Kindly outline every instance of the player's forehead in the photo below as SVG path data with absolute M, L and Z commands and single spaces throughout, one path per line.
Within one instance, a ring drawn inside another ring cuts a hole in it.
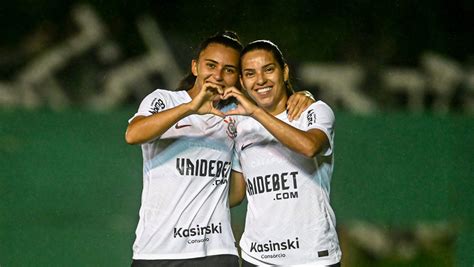
M 234 67 L 238 67 L 240 59 L 239 51 L 231 47 L 226 46 L 218 43 L 211 43 L 200 53 L 199 57 L 199 61 L 209 61 L 224 65 L 229 65 Z
M 260 68 L 270 65 L 276 64 L 277 62 L 272 52 L 262 49 L 256 49 L 258 50 L 253 50 L 248 52 L 244 55 L 243 56 L 241 60 L 242 68 L 243 70 L 247 69 L 251 69 Z

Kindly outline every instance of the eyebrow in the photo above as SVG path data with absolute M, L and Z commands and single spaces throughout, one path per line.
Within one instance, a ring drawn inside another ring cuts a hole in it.
M 204 61 L 213 63 L 218 64 L 220 63 L 216 61 L 211 59 L 204 59 Z M 228 64 L 226 65 L 224 65 L 224 67 L 237 69 L 237 66 Z
M 276 65 L 276 63 L 272 63 L 274 62 L 270 63 L 269 63 L 261 67 L 262 69 L 272 65 Z M 243 71 L 251 71 L 255 69 L 252 68 L 245 68 L 247 69 L 243 69 Z

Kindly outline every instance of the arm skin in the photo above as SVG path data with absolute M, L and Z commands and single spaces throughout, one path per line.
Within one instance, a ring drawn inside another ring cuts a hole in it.
M 263 109 L 257 106 L 237 89 L 232 87 L 225 90 L 223 99 L 234 97 L 238 100 L 239 104 L 237 108 L 226 113 L 226 115 L 232 115 L 237 114 L 251 116 L 259 122 L 276 138 L 283 144 L 292 150 L 307 157 L 313 157 L 320 153 L 327 147 L 329 147 L 329 140 L 323 131 L 316 129 L 311 129 L 307 131 L 303 131 L 293 127 L 277 118 Z
M 322 152 L 324 148 L 329 147 L 329 141 L 326 135 L 323 131 L 316 129 L 311 129 L 307 131 L 303 131 L 293 127 L 277 118 L 263 109 L 258 107 L 250 116 L 251 116 L 258 121 L 276 138 L 283 144 L 292 150 L 307 157 L 313 157 Z
M 182 104 L 170 109 L 148 116 L 138 116 L 131 121 L 127 128 L 125 135 L 125 139 L 128 144 L 142 144 L 155 139 L 160 136 L 181 119 L 192 114 L 212 114 L 223 117 L 224 115 L 220 110 L 215 109 L 212 103 L 215 99 L 220 99 L 220 93 L 222 89 L 215 88 L 212 84 L 204 84 L 203 88 L 191 102 Z
M 229 204 L 231 208 L 240 205 L 244 198 L 245 198 L 246 192 L 246 183 L 243 174 L 239 172 L 233 171 L 231 173 L 230 185 L 229 194 Z

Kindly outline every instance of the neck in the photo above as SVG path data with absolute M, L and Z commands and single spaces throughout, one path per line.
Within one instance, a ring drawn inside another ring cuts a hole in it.
M 285 111 L 286 109 L 286 105 L 288 97 L 285 95 L 274 105 L 272 107 L 264 108 L 266 111 L 275 116 Z
M 190 99 L 194 99 L 198 94 L 200 90 L 198 88 L 196 84 L 194 84 L 192 88 L 187 91 L 188 95 L 192 98 Z

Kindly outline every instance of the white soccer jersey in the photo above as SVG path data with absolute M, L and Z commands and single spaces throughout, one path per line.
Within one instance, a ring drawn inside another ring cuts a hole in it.
M 335 227 L 335 216 L 329 202 L 330 183 L 333 170 L 333 161 L 334 115 L 330 107 L 323 102 L 318 101 L 307 108 L 298 121 L 289 122 L 286 112 L 279 114 L 277 118 L 301 130 L 321 129 L 327 136 L 331 145 L 328 149 L 314 158 L 309 158 L 293 151 L 283 145 L 260 124 L 251 117 L 237 122 L 238 135 L 236 139 L 233 170 L 243 172 L 247 185 L 247 196 L 248 202 L 245 229 L 240 242 L 243 259 L 255 265 L 314 266 L 323 266 L 338 263 L 341 258 L 341 252 Z
M 182 259 L 225 254 L 238 255 L 231 227 L 228 203 L 228 180 L 231 168 L 231 153 L 234 144 L 235 128 L 232 118 L 223 119 L 213 115 L 192 115 L 184 118 L 154 141 L 142 144 L 143 162 L 143 188 L 139 222 L 136 231 L 136 239 L 133 246 L 133 259 Z M 148 116 L 190 101 L 190 96 L 184 91 L 170 91 L 158 89 L 147 96 L 141 103 L 138 111 L 130 121 L 137 116 Z

